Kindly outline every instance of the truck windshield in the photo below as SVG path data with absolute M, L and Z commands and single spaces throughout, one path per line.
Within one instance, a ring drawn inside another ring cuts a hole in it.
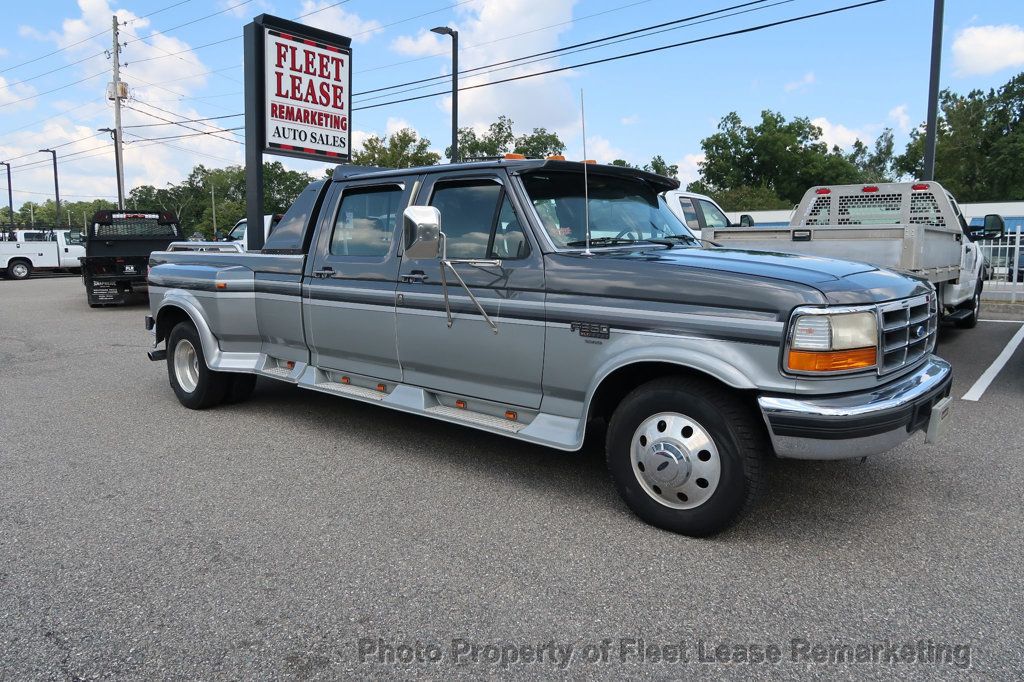
M 656 190 L 639 179 L 588 173 L 589 216 L 590 240 L 614 244 L 677 236 L 690 236 L 689 231 L 670 211 Z M 556 247 L 573 247 L 586 241 L 583 173 L 568 171 L 544 171 L 524 174 L 523 181 L 531 201 L 547 233 Z

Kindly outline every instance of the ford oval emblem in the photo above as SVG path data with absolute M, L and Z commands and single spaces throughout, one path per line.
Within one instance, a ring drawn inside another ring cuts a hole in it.
M 925 325 L 919 325 L 914 329 L 914 333 L 915 337 L 919 339 L 925 336 L 927 331 Z

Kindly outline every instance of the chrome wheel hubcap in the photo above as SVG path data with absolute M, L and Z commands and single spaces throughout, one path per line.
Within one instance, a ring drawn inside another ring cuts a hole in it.
M 27 272 L 27 267 L 23 264 L 20 263 L 13 266 L 12 270 L 15 277 L 22 278 L 26 276 Z
M 635 476 L 647 494 L 661 504 L 674 509 L 693 509 L 705 503 L 715 492 L 721 476 L 721 462 L 719 452 L 708 431 L 693 419 L 678 413 L 667 412 L 654 415 L 643 421 L 634 433 L 631 445 L 631 461 Z
M 197 352 L 191 342 L 186 339 L 182 339 L 177 344 L 174 351 L 173 361 L 174 371 L 178 384 L 184 391 L 191 393 L 197 388 L 199 376 L 199 361 Z

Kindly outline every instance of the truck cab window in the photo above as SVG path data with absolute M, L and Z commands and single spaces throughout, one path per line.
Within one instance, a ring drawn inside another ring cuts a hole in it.
M 699 200 L 700 205 L 704 215 L 706 226 L 713 228 L 723 228 L 730 226 L 730 221 L 720 209 L 712 203 L 706 200 Z
M 277 227 L 266 241 L 264 250 L 270 252 L 302 252 L 307 234 L 306 227 L 316 212 L 325 181 L 319 181 L 311 184 L 302 192 L 283 217 Z
M 679 200 L 685 219 L 687 225 L 690 229 L 699 231 L 701 229 L 698 220 L 696 210 L 693 204 L 693 200 L 685 197 L 680 197 Z
M 357 188 L 345 191 L 336 219 L 331 239 L 330 250 L 331 255 L 352 256 L 384 256 L 390 252 L 404 192 L 400 186 L 391 185 L 382 187 Z
M 472 180 L 437 183 L 430 205 L 437 207 L 441 214 L 441 228 L 447 239 L 447 253 L 449 257 L 460 259 L 500 259 L 507 260 L 525 257 L 529 250 L 521 222 L 512 204 L 500 184 L 490 180 Z
M 247 222 L 243 221 L 237 224 L 231 231 L 228 236 L 229 241 L 239 241 L 244 240 L 246 230 Z

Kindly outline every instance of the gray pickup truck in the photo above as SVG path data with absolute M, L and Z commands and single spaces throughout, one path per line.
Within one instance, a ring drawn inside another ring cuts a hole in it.
M 271 233 L 262 251 L 226 253 L 178 245 L 151 256 L 149 329 L 156 335 L 150 358 L 166 361 L 170 384 L 183 406 L 199 409 L 247 398 L 259 376 L 564 450 L 580 450 L 589 425 L 606 426 L 607 463 L 616 487 L 631 509 L 651 524 L 690 535 L 710 535 L 732 524 L 752 502 L 762 483 L 765 456 L 816 459 L 856 458 L 887 451 L 922 430 L 935 440 L 949 420 L 950 365 L 932 354 L 937 332 L 937 304 L 932 284 L 865 264 L 811 257 L 702 247 L 667 207 L 660 193 L 677 187 L 676 181 L 632 169 L 552 160 L 499 160 L 398 170 L 338 166 L 331 180 L 311 183 Z

